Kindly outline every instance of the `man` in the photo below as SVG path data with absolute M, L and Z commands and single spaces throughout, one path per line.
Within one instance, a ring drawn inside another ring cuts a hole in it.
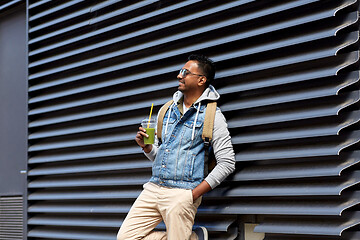
M 235 157 L 226 121 L 218 107 L 216 111 L 214 124 L 212 145 L 217 163 L 214 169 L 206 176 L 204 172 L 204 142 L 201 137 L 207 102 L 218 100 L 220 96 L 212 85 L 210 85 L 215 75 L 215 67 L 213 62 L 205 56 L 197 55 L 191 55 L 177 77 L 179 81 L 178 91 L 173 95 L 174 102 L 168 109 L 163 119 L 162 138 L 158 143 L 151 145 L 144 145 L 143 136 L 147 137 L 145 129 L 140 127 L 135 139 L 137 143 L 143 150 L 146 156 L 153 161 L 152 176 L 149 182 L 144 185 L 144 189 L 135 202 L 124 221 L 117 236 L 117 240 L 142 239 L 158 239 L 185 240 L 208 239 L 206 227 L 199 227 L 192 232 L 195 215 L 202 199 L 202 195 L 219 185 L 235 168 Z M 166 224 L 166 233 L 152 230 L 162 221 Z

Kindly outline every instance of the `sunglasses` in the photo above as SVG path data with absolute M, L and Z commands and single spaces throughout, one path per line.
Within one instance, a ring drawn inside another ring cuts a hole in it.
M 192 73 L 187 69 L 180 69 L 179 74 L 183 77 L 181 78 L 185 78 L 188 74 L 200 76 L 206 76 L 204 75 L 196 74 Z

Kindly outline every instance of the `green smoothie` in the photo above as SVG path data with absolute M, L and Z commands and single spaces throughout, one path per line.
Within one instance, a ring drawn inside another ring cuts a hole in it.
M 149 137 L 148 138 L 144 137 L 144 143 L 147 144 L 154 144 L 155 134 L 155 128 L 145 128 L 146 132 L 146 135 L 147 133 Z

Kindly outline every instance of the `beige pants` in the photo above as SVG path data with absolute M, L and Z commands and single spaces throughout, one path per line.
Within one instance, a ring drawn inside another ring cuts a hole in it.
M 187 189 L 182 189 L 162 187 L 152 183 L 146 183 L 143 190 L 133 205 L 125 219 L 117 235 L 117 240 L 121 240 L 144 239 L 148 240 L 152 239 L 157 240 L 164 239 L 173 240 L 198 240 L 197 236 L 192 230 L 197 209 L 201 202 L 201 197 L 194 202 L 192 196 L 192 191 Z M 154 231 L 152 230 L 162 221 L 164 221 L 166 228 L 166 232 Z

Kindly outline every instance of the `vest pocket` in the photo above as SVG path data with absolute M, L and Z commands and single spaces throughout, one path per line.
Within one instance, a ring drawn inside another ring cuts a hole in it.
M 171 129 L 173 125 L 176 120 L 173 116 L 170 116 L 170 118 L 166 115 L 163 120 L 162 129 L 162 134 L 161 132 L 163 142 L 165 140 L 165 136 L 166 138 L 167 140 L 167 137 L 165 135 L 165 131 L 167 131 L 167 135 L 168 134 L 170 133 L 170 129 Z M 168 128 L 166 129 L 166 123 L 168 123 Z M 169 119 L 169 121 L 167 120 Z
M 193 128 L 193 126 L 194 120 L 188 120 L 184 122 L 184 125 L 191 129 Z M 194 127 L 199 128 L 202 126 L 203 122 L 203 120 L 202 122 L 199 118 L 196 122 L 196 126 Z
M 184 165 L 183 178 L 181 179 L 186 180 L 191 180 L 193 179 L 194 163 L 196 156 L 195 154 L 189 154 Z
M 189 120 L 184 123 L 184 126 L 186 126 L 186 128 L 184 130 L 183 134 L 186 140 L 187 141 L 191 141 L 191 139 L 193 131 L 193 126 L 194 122 L 193 120 Z M 197 121 L 196 122 L 194 136 L 198 136 L 197 135 L 201 129 L 202 125 L 203 125 L 203 121 L 199 120 Z
M 173 124 L 174 123 L 176 119 L 175 116 L 171 116 L 170 115 L 169 124 Z M 168 119 L 168 116 L 166 115 L 163 120 L 163 128 L 165 126 Z

